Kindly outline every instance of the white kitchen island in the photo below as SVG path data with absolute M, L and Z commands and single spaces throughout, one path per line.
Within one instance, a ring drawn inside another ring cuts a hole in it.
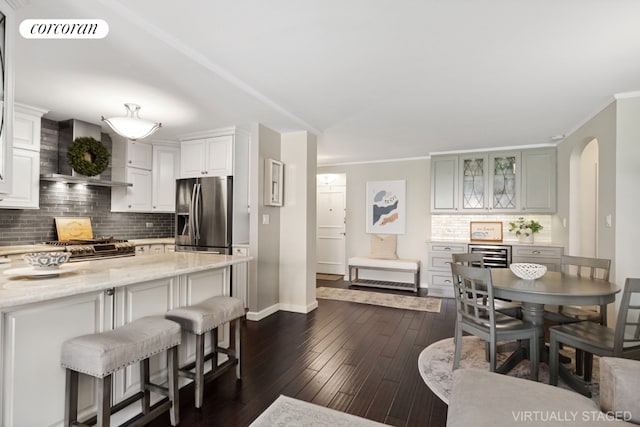
M 162 315 L 171 308 L 197 303 L 214 295 L 231 295 L 231 269 L 246 265 L 251 257 L 179 252 L 155 255 L 138 256 L 67 263 L 61 267 L 60 276 L 43 278 L 3 274 L 27 266 L 21 259 L 2 267 L 0 277 L 0 328 L 2 348 L 1 389 L 2 426 L 46 426 L 63 425 L 65 376 L 60 364 L 60 350 L 62 342 L 75 336 L 113 329 L 140 317 L 151 315 Z M 139 391 L 137 365 L 117 372 L 114 376 L 113 396 L 114 404 Z M 80 419 L 93 413 L 95 406 L 95 385 L 92 379 L 82 377 L 79 408 Z M 184 335 L 179 355 L 180 364 L 193 360 L 194 341 Z M 166 377 L 164 354 L 151 359 L 152 378 Z M 134 411 L 139 411 L 141 405 L 136 404 L 118 414 L 118 418 L 126 418 Z M 228 326 L 220 335 L 220 340 L 225 346 L 228 340 Z

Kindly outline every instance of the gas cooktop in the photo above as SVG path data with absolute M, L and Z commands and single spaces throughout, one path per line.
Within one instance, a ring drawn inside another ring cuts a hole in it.
M 135 244 L 121 239 L 115 239 L 112 237 L 98 237 L 90 239 L 73 239 L 69 240 L 45 242 L 46 244 L 59 247 L 60 249 L 72 253 L 68 262 L 91 259 L 102 258 L 109 258 L 131 256 L 135 256 Z

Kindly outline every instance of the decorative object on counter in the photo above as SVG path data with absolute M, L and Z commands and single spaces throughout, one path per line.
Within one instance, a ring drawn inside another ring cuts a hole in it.
M 58 267 L 52 268 L 42 268 L 28 267 L 12 268 L 3 270 L 3 274 L 15 280 L 17 280 L 15 288 L 20 288 L 23 279 L 29 280 L 30 279 L 42 279 L 56 277 L 66 273 L 70 273 L 77 269 L 78 265 L 64 264 Z M 10 289 L 14 288 L 13 283 L 7 283 L 2 286 L 6 289 Z
M 502 242 L 503 238 L 503 226 L 502 222 L 475 222 L 471 221 L 470 224 L 470 241 L 497 242 Z
M 366 233 L 389 234 L 405 234 L 406 224 L 406 180 L 398 180 L 396 181 L 388 181 L 366 182 Z
M 39 252 L 27 253 L 23 255 L 24 261 L 35 269 L 42 270 L 50 270 L 59 268 L 63 264 L 68 261 L 71 253 L 60 251 L 56 251 L 54 252 Z
M 545 265 L 529 263 L 512 263 L 509 267 L 514 274 L 519 277 L 523 279 L 532 280 L 542 277 L 546 273 L 547 269 Z
M 265 196 L 264 204 L 268 206 L 283 206 L 283 180 L 284 166 L 282 162 L 272 159 L 265 159 Z
M 147 137 L 157 131 L 163 124 L 140 118 L 138 113 L 141 107 L 139 105 L 131 103 L 124 103 L 127 113 L 126 117 L 118 117 L 106 118 L 102 115 L 102 121 L 109 125 L 114 131 L 120 135 L 133 141 Z
M 80 174 L 88 176 L 93 176 L 98 175 L 106 169 L 109 164 L 110 154 L 103 144 L 92 137 L 78 137 L 70 144 L 67 156 L 67 160 L 74 171 Z
M 509 222 L 510 227 L 509 232 L 515 232 L 515 234 L 518 238 L 520 243 L 534 243 L 534 234 L 540 232 L 544 227 L 537 221 L 532 219 L 530 220 L 526 220 L 522 217 L 520 217 L 515 221 Z

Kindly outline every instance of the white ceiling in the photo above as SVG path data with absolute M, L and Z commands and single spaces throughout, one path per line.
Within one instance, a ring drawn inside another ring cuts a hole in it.
M 100 116 L 124 115 L 124 102 L 140 103 L 142 117 L 163 122 L 163 128 L 154 136 L 173 140 L 183 134 L 256 121 L 278 131 L 308 130 L 319 135 L 318 162 L 324 164 L 427 156 L 429 152 L 551 143 L 551 136 L 567 134 L 614 99 L 614 94 L 640 90 L 640 0 L 446 0 L 179 0 L 29 0 L 17 12 L 18 23 L 29 18 L 90 18 L 106 20 L 111 31 L 102 40 L 35 40 L 16 37 L 16 100 L 50 110 L 48 117 L 55 120 L 75 118 L 99 124 Z

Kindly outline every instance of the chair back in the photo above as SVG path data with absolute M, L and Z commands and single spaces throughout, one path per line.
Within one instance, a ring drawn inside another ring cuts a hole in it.
M 561 258 L 561 268 L 564 273 L 575 275 L 579 277 L 588 277 L 591 279 L 596 278 L 608 281 L 611 261 L 609 259 L 605 259 L 582 257 L 564 255 Z
M 627 278 L 625 284 L 615 329 L 614 342 L 614 355 L 622 355 L 625 344 L 632 344 L 636 346 L 640 345 L 640 294 L 640 278 Z
M 454 294 L 456 299 L 457 319 L 459 323 L 470 323 L 476 325 L 486 325 L 488 319 L 493 335 L 495 326 L 495 311 L 491 273 L 490 269 L 479 268 L 466 266 L 459 264 L 451 264 L 454 288 Z
M 461 264 L 467 266 L 480 267 L 484 268 L 484 258 L 483 254 L 475 252 L 477 253 L 455 253 L 451 255 L 453 263 L 457 264 Z

